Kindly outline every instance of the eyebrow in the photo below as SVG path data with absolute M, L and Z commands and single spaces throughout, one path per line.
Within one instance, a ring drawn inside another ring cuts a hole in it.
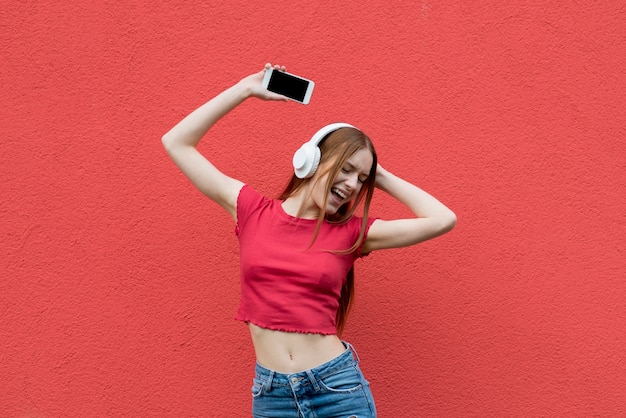
M 356 170 L 356 167 L 352 164 L 350 162 L 346 161 L 346 164 L 350 169 L 355 170 Z M 362 174 L 366 176 L 366 178 L 369 177 L 369 172 L 360 172 L 360 174 Z

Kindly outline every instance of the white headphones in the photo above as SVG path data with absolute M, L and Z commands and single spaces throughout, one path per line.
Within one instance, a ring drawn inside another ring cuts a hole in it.
M 321 156 L 321 152 L 318 146 L 321 141 L 332 132 L 345 127 L 354 128 L 354 126 L 344 123 L 334 123 L 326 126 L 317 131 L 310 140 L 301 146 L 295 153 L 293 157 L 293 163 L 295 174 L 298 178 L 307 178 L 313 176 L 319 164 Z

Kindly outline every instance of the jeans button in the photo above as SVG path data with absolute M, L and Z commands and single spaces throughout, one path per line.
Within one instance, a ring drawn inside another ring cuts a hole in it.
M 292 384 L 297 384 L 299 380 L 298 378 L 294 377 L 292 377 L 291 380 Z

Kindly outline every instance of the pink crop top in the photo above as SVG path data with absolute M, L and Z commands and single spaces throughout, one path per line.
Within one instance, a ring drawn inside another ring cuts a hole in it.
M 355 216 L 341 224 L 323 223 L 313 247 L 309 248 L 318 221 L 293 217 L 284 212 L 280 200 L 268 199 L 246 184 L 240 192 L 237 204 L 237 224 L 236 233 L 240 242 L 241 286 L 241 297 L 236 319 L 270 329 L 291 332 L 336 334 L 335 318 L 342 286 L 349 270 L 357 258 L 362 256 L 360 250 L 347 254 L 337 254 L 324 250 L 344 250 L 349 248 L 357 241 L 363 219 Z M 375 219 L 368 219 L 367 230 Z

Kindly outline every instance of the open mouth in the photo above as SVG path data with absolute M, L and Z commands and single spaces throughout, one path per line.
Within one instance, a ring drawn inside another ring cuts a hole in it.
M 342 200 L 343 200 L 347 198 L 347 195 L 342 191 L 336 188 L 332 188 L 331 191 L 334 195 L 338 197 Z

